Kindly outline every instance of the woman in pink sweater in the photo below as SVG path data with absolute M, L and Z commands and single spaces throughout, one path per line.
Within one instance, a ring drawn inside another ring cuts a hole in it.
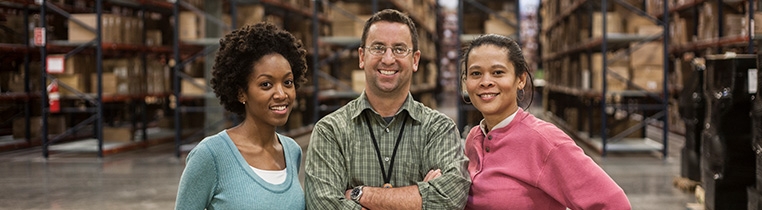
M 632 209 L 624 192 L 569 136 L 552 124 L 539 119 L 519 107 L 519 102 L 532 101 L 524 93 L 524 89 L 530 86 L 532 81 L 526 62 L 517 43 L 511 39 L 500 35 L 483 35 L 472 41 L 464 51 L 463 62 L 464 68 L 462 79 L 471 101 L 484 118 L 479 125 L 470 130 L 466 140 L 466 154 L 470 161 L 468 167 L 472 182 L 466 209 L 615 209 Z

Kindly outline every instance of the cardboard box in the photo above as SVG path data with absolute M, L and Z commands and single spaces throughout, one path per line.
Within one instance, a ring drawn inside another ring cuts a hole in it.
M 725 20 L 724 31 L 723 36 L 735 36 L 746 35 L 748 34 L 747 23 L 748 16 L 743 14 L 725 14 Z
M 618 59 L 616 59 L 618 54 L 611 52 L 607 54 L 607 65 L 610 66 L 629 66 L 631 56 L 625 56 Z M 602 68 L 603 60 L 602 54 L 600 53 L 593 53 L 591 56 L 590 64 L 586 64 L 586 61 L 582 61 L 580 65 L 590 65 L 593 72 L 600 72 Z
M 618 59 L 614 59 L 616 55 L 615 53 L 607 53 L 607 65 L 608 69 L 607 74 L 607 91 L 622 91 L 627 89 L 627 81 L 630 77 L 629 64 L 629 57 L 625 57 Z M 591 55 L 591 64 L 584 64 L 587 62 L 580 62 L 582 67 L 582 65 L 590 65 L 590 80 L 591 84 L 590 86 L 593 90 L 602 91 L 603 83 L 602 85 L 603 71 L 602 67 L 603 63 L 603 58 L 601 53 L 595 53 Z M 582 81 L 589 80 L 582 77 Z M 587 85 L 585 84 L 581 84 L 583 88 Z M 617 79 L 620 77 L 624 79 Z M 615 74 L 620 76 L 618 77 Z
M 101 25 L 102 29 L 101 34 L 102 38 L 102 42 L 113 43 L 121 43 L 122 27 L 122 20 L 120 16 L 109 14 L 102 14 Z M 68 20 L 68 40 L 71 42 L 87 42 L 93 40 L 95 37 L 95 33 L 91 31 L 71 20 Z M 75 19 L 81 21 L 86 25 L 95 29 L 96 28 L 97 14 L 93 13 L 89 13 L 85 14 L 72 14 L 70 19 Z
M 662 65 L 664 61 L 663 45 L 661 41 L 652 41 L 641 45 L 637 43 L 631 44 L 631 49 L 634 49 L 630 56 L 630 66 L 655 65 Z
M 332 25 L 332 35 L 335 36 L 357 37 L 361 37 L 363 32 L 364 22 L 358 21 L 353 19 L 351 20 L 334 21 Z M 357 17 L 362 20 L 366 20 L 371 17 L 368 15 L 361 15 Z
M 134 133 L 131 128 L 127 127 L 114 127 L 104 126 L 102 132 L 103 130 L 103 140 L 106 142 L 132 142 L 134 137 Z
M 517 32 L 516 28 L 507 24 L 510 23 L 515 24 L 518 26 L 519 24 L 516 18 L 516 15 L 509 12 L 503 11 L 497 13 L 497 16 L 494 15 L 490 15 L 490 18 L 484 22 L 484 30 L 486 34 L 492 34 L 511 35 Z M 505 19 L 508 23 L 504 22 Z
M 265 11 L 264 6 L 257 4 L 252 5 L 241 5 L 237 6 L 237 24 L 234 28 L 239 28 L 244 26 L 258 23 L 263 21 L 265 16 Z
M 364 70 L 360 69 L 361 70 L 354 70 L 352 73 L 352 88 L 355 92 L 362 93 L 364 90 L 366 85 L 366 81 L 365 74 Z
M 672 45 L 682 45 L 688 43 L 689 39 L 688 32 L 688 25 L 687 20 L 677 15 L 675 15 L 671 24 L 670 22 L 670 40 Z
M 161 46 L 163 43 L 161 30 L 146 30 L 146 37 L 145 44 L 148 46 Z
M 661 27 L 649 19 L 638 15 L 637 14 L 633 14 L 622 19 L 626 27 L 626 31 L 625 32 L 629 34 L 640 34 L 639 32 L 640 28 L 657 27 Z
M 607 33 L 623 33 L 622 21 L 620 15 L 617 13 L 611 12 L 607 12 L 606 15 L 607 27 L 606 29 Z M 596 38 L 598 37 L 602 37 L 603 31 L 603 16 L 601 12 L 593 12 L 593 32 L 592 37 Z M 575 25 L 571 27 L 576 27 Z
M 184 79 L 181 80 L 181 94 L 184 95 L 202 95 L 206 94 L 206 82 L 205 78 L 193 78 L 193 83 L 191 81 Z M 195 85 L 192 83 L 200 84 L 202 86 L 200 87 Z
M 180 40 L 195 40 L 200 39 L 205 37 L 205 18 L 196 14 L 192 12 L 184 11 L 186 12 L 180 12 L 179 17 L 179 36 Z
M 507 24 L 500 19 L 489 19 L 484 22 L 484 33 L 487 34 L 497 34 L 509 36 L 515 33 L 516 33 L 516 29 L 513 27 Z
M 59 75 L 55 76 L 58 81 L 59 87 L 59 91 L 62 96 L 76 96 L 75 92 L 67 88 L 62 87 L 65 85 L 85 94 L 89 92 L 90 88 L 89 80 L 88 78 L 89 74 L 73 74 L 69 75 Z
M 118 89 L 118 85 L 116 77 L 113 72 L 103 72 L 102 75 L 102 94 L 105 95 L 114 95 L 116 94 Z M 96 93 L 97 89 L 97 74 L 91 74 L 91 83 L 94 84 L 92 89 L 91 92 Z
M 644 89 L 634 88 L 631 89 L 635 90 L 643 90 L 651 92 L 663 92 L 664 71 L 663 66 L 659 65 L 642 65 L 640 66 L 633 66 L 633 70 L 632 74 L 633 78 L 632 81 L 634 85 Z
M 607 91 L 622 91 L 627 90 L 627 81 L 630 77 L 630 72 L 628 66 L 614 65 L 609 65 L 607 73 Z M 602 84 L 603 72 L 601 71 L 593 71 L 591 77 L 592 75 L 592 89 L 598 91 L 602 91 L 603 83 Z M 623 79 L 618 79 L 621 77 Z
M 152 94 L 164 93 L 167 92 L 168 88 L 165 88 L 170 81 L 168 74 L 169 70 L 165 68 L 163 64 L 159 62 L 155 61 L 153 62 L 149 62 L 147 71 L 147 82 L 146 86 L 147 90 L 147 93 Z
M 64 116 L 48 116 L 48 135 L 56 135 L 64 133 L 66 129 L 66 122 Z M 41 138 L 42 120 L 41 116 L 34 116 L 29 119 L 30 121 L 29 130 L 30 128 L 30 138 L 33 139 Z M 26 138 L 25 135 L 26 126 L 25 125 L 25 120 L 23 117 L 14 119 L 12 127 L 13 131 L 13 139 L 21 139 Z
M 354 16 L 352 15 L 361 16 L 365 16 L 369 17 L 372 13 L 371 9 L 367 3 L 348 2 L 341 1 L 333 3 L 333 7 L 329 10 L 328 14 L 328 18 L 333 21 L 335 26 L 337 21 L 341 22 L 342 21 L 355 21 Z M 361 20 L 367 20 L 367 17 Z

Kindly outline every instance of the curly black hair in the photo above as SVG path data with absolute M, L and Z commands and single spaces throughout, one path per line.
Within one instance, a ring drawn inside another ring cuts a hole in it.
M 242 116 L 245 114 L 245 107 L 239 100 L 239 92 L 248 90 L 248 79 L 253 71 L 254 62 L 267 55 L 275 53 L 282 55 L 290 64 L 295 82 L 295 87 L 299 88 L 306 80 L 307 63 L 305 58 L 307 53 L 301 41 L 297 39 L 289 32 L 281 29 L 270 23 L 263 22 L 252 25 L 248 25 L 233 31 L 220 39 L 220 48 L 215 58 L 210 84 L 221 104 L 227 110 Z

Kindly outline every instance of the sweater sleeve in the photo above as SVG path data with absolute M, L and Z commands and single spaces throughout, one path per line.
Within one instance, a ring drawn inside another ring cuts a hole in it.
M 186 166 L 182 174 L 179 186 L 175 207 L 176 210 L 192 210 L 196 209 L 201 210 L 206 209 L 213 196 L 215 188 L 218 182 L 216 162 L 212 153 L 205 144 L 199 143 L 189 154 L 186 160 Z
M 545 163 L 538 180 L 538 186 L 559 202 L 571 209 L 631 209 L 630 203 L 623 190 L 589 157 L 573 142 L 560 144 L 548 154 Z
M 463 209 L 466 203 L 469 189 L 471 182 L 467 169 L 468 160 L 465 155 L 464 150 L 464 142 L 459 138 L 459 134 L 453 121 L 445 117 L 440 117 L 433 121 L 429 134 L 429 142 L 427 143 L 424 156 L 432 169 L 441 169 L 442 175 L 428 182 L 417 182 L 422 199 L 423 205 L 423 209 Z

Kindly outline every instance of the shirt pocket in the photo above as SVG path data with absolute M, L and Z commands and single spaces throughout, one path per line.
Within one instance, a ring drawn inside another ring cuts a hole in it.
M 407 183 L 404 185 L 413 185 L 423 180 L 428 170 L 424 170 L 421 163 L 422 159 L 409 159 L 407 160 L 399 160 L 400 162 L 395 164 L 395 165 L 399 164 L 399 166 L 395 166 L 395 176 L 398 176 L 402 179 L 397 179 L 398 183 Z

